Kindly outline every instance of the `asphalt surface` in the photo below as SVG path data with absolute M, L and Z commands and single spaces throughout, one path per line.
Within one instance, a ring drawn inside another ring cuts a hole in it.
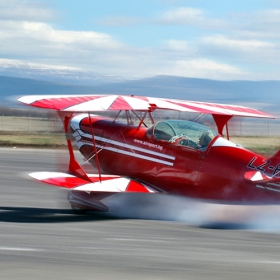
M 60 163 L 67 161 L 67 152 L 63 151 L 0 148 L 0 193 L 1 197 L 0 212 L 0 279 L 209 279 L 279 279 L 280 271 L 280 240 L 279 227 L 271 226 L 261 230 L 246 222 L 247 212 L 244 219 L 243 209 L 235 212 L 239 218 L 232 219 L 232 211 L 227 209 L 222 218 L 209 215 L 206 219 L 195 219 L 196 215 L 190 211 L 184 212 L 182 200 L 178 199 L 149 200 L 144 196 L 124 200 L 125 207 L 118 201 L 124 202 L 118 197 L 108 199 L 114 210 L 111 215 L 102 215 L 91 212 L 84 216 L 74 216 L 69 209 L 65 192 L 52 187 L 35 182 L 27 178 L 26 173 L 36 171 L 55 171 L 67 168 Z M 176 221 L 171 221 L 176 215 L 176 210 L 181 218 Z M 182 212 L 187 218 L 182 220 Z M 206 212 L 210 209 L 207 205 Z M 129 219 L 134 217 L 139 219 Z

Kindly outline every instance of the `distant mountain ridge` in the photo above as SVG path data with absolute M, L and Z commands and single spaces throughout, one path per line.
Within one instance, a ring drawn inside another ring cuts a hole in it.
M 269 112 L 279 112 L 280 98 L 280 81 L 221 81 L 193 78 L 188 78 L 172 76 L 159 76 L 138 80 L 114 83 L 100 84 L 96 86 L 82 85 L 72 85 L 60 82 L 41 81 L 36 79 L 31 79 L 0 76 L 0 106 L 17 106 L 16 97 L 24 95 L 57 94 L 129 94 L 191 100 L 233 104 L 249 106 Z
M 97 74 L 91 71 L 84 70 L 79 68 L 72 67 L 58 66 L 53 66 L 41 64 L 29 63 L 17 60 L 4 59 L 0 59 L 0 75 L 4 76 L 20 78 L 26 78 L 44 81 L 56 82 L 73 85 L 79 85 L 94 86 L 102 84 L 123 82 L 126 80 L 124 78 L 116 76 L 103 75 Z

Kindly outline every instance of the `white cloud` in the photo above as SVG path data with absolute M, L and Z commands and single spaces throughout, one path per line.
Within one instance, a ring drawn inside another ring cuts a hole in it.
M 54 11 L 47 5 L 42 3 L 43 2 L 37 1 L 29 2 L 21 0 L 0 0 L 0 19 L 17 20 L 42 21 L 47 21 L 52 19 L 56 16 L 55 15 Z
M 235 35 L 241 38 L 252 39 L 259 39 L 257 40 L 266 39 L 280 39 L 279 27 L 280 29 L 280 9 L 268 9 L 266 10 L 257 11 L 249 13 L 232 13 L 230 18 L 228 20 L 232 22 L 231 28 L 228 31 Z
M 144 48 L 128 46 L 110 35 L 105 33 L 90 31 L 76 31 L 58 30 L 47 21 L 55 15 L 50 8 L 45 9 L 39 2 L 31 2 L 15 0 L 7 1 L 0 0 L 0 57 L 11 58 L 18 58 L 25 62 L 62 67 L 75 67 L 93 71 L 101 74 L 123 76 L 130 78 L 146 77 L 159 74 L 218 79 L 244 79 L 248 77 L 253 78 L 257 76 L 269 78 L 269 70 L 266 77 L 260 70 L 264 65 L 267 69 L 272 64 L 279 63 L 280 57 L 279 44 L 277 40 L 264 40 L 261 34 L 274 34 L 269 28 L 278 24 L 278 10 L 269 10 L 257 13 L 248 20 L 244 17 L 240 22 L 238 18 L 222 19 L 209 18 L 203 10 L 187 7 L 183 7 L 165 12 L 158 21 L 154 20 L 153 23 L 162 23 L 164 28 L 166 24 L 173 25 L 192 25 L 207 29 L 208 35 L 210 27 L 216 33 L 202 37 L 202 33 L 197 33 L 195 38 L 182 39 L 177 35 L 175 39 L 171 37 L 166 39 L 164 44 L 159 47 L 150 47 Z M 134 18 L 112 17 L 103 19 L 103 24 L 114 25 L 125 25 L 135 23 L 142 23 L 146 20 L 142 18 Z M 266 25 L 259 28 L 255 27 L 261 25 L 261 18 Z M 258 70 L 254 70 L 254 65 L 258 65 Z M 253 69 L 250 73 L 243 69 Z M 266 16 L 271 18 L 265 21 Z M 246 61 L 248 65 L 241 64 Z M 157 29 L 163 26 L 157 25 Z M 11 11 L 12 6 L 16 6 Z M 153 22 L 149 18 L 149 23 Z
M 266 9 L 268 10 L 256 11 L 254 17 L 255 17 L 255 21 L 257 21 L 263 24 L 269 23 L 270 24 L 280 24 L 280 9 Z
M 225 74 L 242 74 L 242 73 L 238 68 L 225 64 L 217 63 L 208 59 L 198 59 L 196 60 L 192 60 L 187 63 L 183 61 L 184 62 L 178 62 L 183 66 L 187 66 L 189 63 L 189 65 L 194 67 L 199 70 L 203 70 L 204 69 L 207 71 L 221 71 Z
M 158 20 L 158 22 L 163 24 L 178 25 L 191 25 L 200 27 L 208 29 L 219 28 L 225 28 L 228 24 L 228 22 L 222 19 L 208 17 L 202 10 L 190 7 L 181 7 L 179 8 L 167 11 L 164 13 L 162 15 Z
M 269 42 L 261 40 L 257 40 L 239 39 L 228 38 L 223 35 L 213 35 L 201 39 L 201 43 L 199 53 L 204 55 L 226 60 L 228 63 L 233 62 L 237 63 L 247 64 L 247 68 L 250 64 L 252 69 L 257 67 L 258 68 L 267 68 L 268 65 L 272 66 L 278 64 L 280 61 L 280 46 L 275 42 Z
M 14 21 L 0 21 L 0 39 L 1 43 L 0 48 L 0 54 L 9 53 L 9 49 L 13 51 L 14 55 L 20 54 L 26 56 L 34 57 L 43 56 L 51 56 L 52 52 L 60 50 L 62 51 L 58 54 L 62 57 L 75 55 L 79 55 L 85 51 L 106 50 L 118 49 L 122 47 L 122 43 L 118 42 L 108 35 L 103 33 L 93 32 L 85 32 L 71 31 L 55 30 L 48 24 L 40 22 Z
M 211 60 L 204 58 L 200 59 L 180 60 L 169 63 L 168 68 L 162 70 L 162 74 L 168 75 L 168 73 L 172 72 L 172 75 L 182 76 L 189 77 L 194 77 L 214 79 L 224 80 L 231 79 L 240 79 L 248 73 L 237 68 L 227 64 L 223 63 L 218 63 Z
M 212 36 L 209 36 L 202 39 L 202 41 L 204 44 L 216 46 L 220 48 L 224 48 L 228 49 L 232 51 L 239 51 L 248 52 L 257 51 L 264 51 L 268 49 L 269 48 L 274 48 L 275 46 L 273 43 L 255 40 L 246 40 L 230 39 L 225 36 L 221 35 L 216 35 Z
M 24 62 L 20 60 L 10 59 L 1 59 L 0 57 L 0 65 L 3 69 L 6 68 L 24 68 L 39 69 L 39 70 L 43 69 L 47 69 L 65 71 L 77 71 L 82 69 L 75 67 L 69 67 L 57 65 L 49 65 L 34 63 Z
M 200 22 L 204 20 L 204 16 L 202 10 L 197 9 L 189 7 L 181 7 L 176 9 L 168 11 L 163 14 L 161 18 L 162 22 L 170 24 L 192 24 Z
M 189 42 L 185 40 L 174 40 L 170 39 L 172 40 L 167 41 L 165 45 L 166 48 L 173 51 L 184 52 L 192 52 L 194 51 L 192 47 L 190 47 Z
M 207 30 L 216 30 L 215 34 L 223 32 L 233 35 L 237 37 L 257 39 L 266 38 L 280 38 L 279 27 L 280 29 L 280 9 L 270 9 L 251 12 L 246 13 L 234 12 L 224 15 L 224 18 L 211 17 L 209 14 L 202 10 L 190 7 L 182 7 L 164 12 L 156 22 L 167 25 L 184 25 L 195 26 Z
M 257 11 L 252 17 L 252 23 L 249 23 L 246 27 L 245 25 L 245 30 L 253 31 L 258 33 L 257 34 L 258 38 L 269 38 L 273 40 L 278 40 L 280 39 L 280 35 L 279 31 L 280 27 L 280 9 L 271 9 L 269 10 Z

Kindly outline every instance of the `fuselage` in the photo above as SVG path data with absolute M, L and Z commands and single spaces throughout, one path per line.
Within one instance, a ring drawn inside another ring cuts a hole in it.
M 190 138 L 186 133 L 179 135 L 173 127 L 184 124 L 178 121 L 168 122 L 148 128 L 135 126 L 98 116 L 92 116 L 90 121 L 88 115 L 79 115 L 72 118 L 71 123 L 71 128 L 79 150 L 92 165 L 96 165 L 96 158 L 94 154 L 94 142 L 92 136 L 93 132 L 96 147 L 98 151 L 98 158 L 102 172 L 129 177 L 146 183 L 159 191 L 196 198 L 222 201 L 252 203 L 274 203 L 280 201 L 280 193 L 276 191 L 270 191 L 258 187 L 257 183 L 246 179 L 244 175 L 266 162 L 266 159 L 225 139 L 219 135 L 213 132 L 211 142 L 203 149 L 194 141 L 196 130 L 203 130 L 203 126 L 190 130 L 191 123 L 187 125 L 192 134 Z M 171 138 L 162 130 L 158 134 L 159 128 L 167 124 L 172 127 Z

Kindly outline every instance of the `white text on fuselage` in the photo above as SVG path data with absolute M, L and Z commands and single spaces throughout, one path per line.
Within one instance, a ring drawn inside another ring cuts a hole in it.
M 145 141 L 137 139 L 134 139 L 134 142 L 142 145 L 149 146 L 149 147 L 159 149 L 161 152 L 163 148 L 163 146 L 155 144 Z

